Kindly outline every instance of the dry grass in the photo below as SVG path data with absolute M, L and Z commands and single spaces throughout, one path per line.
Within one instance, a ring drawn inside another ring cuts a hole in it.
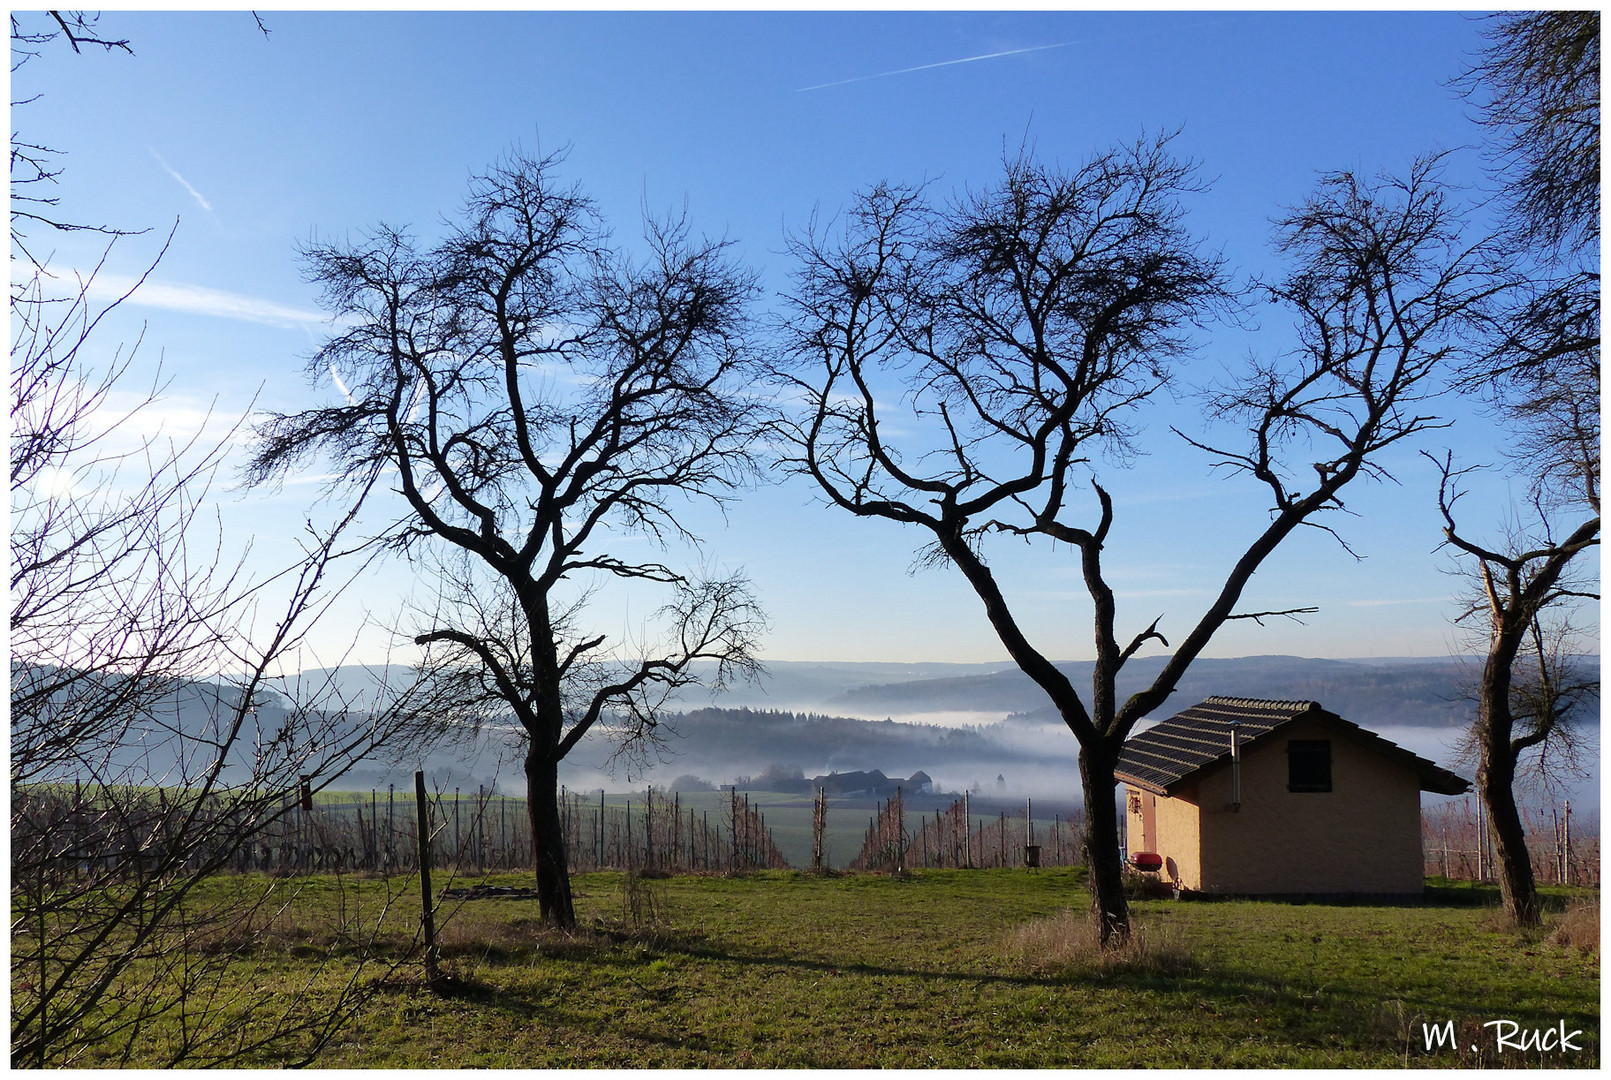
M 1599 950 L 1600 930 L 1599 906 L 1597 900 L 1580 900 L 1572 904 L 1556 923 L 1549 939 L 1556 944 L 1573 948 L 1585 955 L 1597 954 Z
M 1097 924 L 1089 915 L 1069 910 L 1021 925 L 1008 934 L 1006 951 L 1019 959 L 1025 970 L 1045 974 L 1114 974 L 1122 972 L 1167 975 L 1191 973 L 1201 967 L 1183 936 L 1176 929 L 1133 922 L 1131 935 L 1124 943 L 1106 949 L 1101 945 Z

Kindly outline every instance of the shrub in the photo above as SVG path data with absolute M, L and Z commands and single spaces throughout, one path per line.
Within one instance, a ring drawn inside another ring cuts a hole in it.
M 1135 900 L 1142 899 L 1173 899 L 1176 894 L 1174 886 L 1157 874 L 1126 870 L 1123 874 L 1123 888 L 1127 899 Z
M 1597 900 L 1581 900 L 1572 904 L 1555 925 L 1549 939 L 1559 945 L 1575 948 L 1582 954 L 1597 954 L 1599 946 L 1599 908 Z
M 629 871 L 621 879 L 621 913 L 623 928 L 630 930 L 659 927 L 663 919 L 666 906 L 666 889 L 663 885 L 651 884 L 654 880 L 639 872 Z

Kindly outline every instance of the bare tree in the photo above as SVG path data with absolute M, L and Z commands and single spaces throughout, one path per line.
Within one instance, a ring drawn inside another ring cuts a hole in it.
M 1456 621 L 1474 628 L 1485 658 L 1476 687 L 1477 716 L 1470 735 L 1477 760 L 1477 787 L 1488 809 L 1487 826 L 1493 840 L 1502 898 L 1508 918 L 1517 926 L 1539 926 L 1542 914 L 1516 795 L 1529 759 L 1542 779 L 1577 768 L 1575 723 L 1600 690 L 1593 663 L 1571 653 L 1569 646 L 1579 640 L 1571 620 L 1575 608 L 1598 599 L 1598 591 L 1581 579 L 1580 555 L 1599 545 L 1598 515 L 1578 523 L 1567 536 L 1552 536 L 1550 515 L 1535 501 L 1531 521 L 1512 530 L 1503 546 L 1489 547 L 1467 538 L 1456 523 L 1455 506 L 1463 494 L 1449 455 L 1437 463 L 1442 476 L 1438 501 L 1447 545 L 1475 567 L 1474 597 Z
M 1503 542 L 1479 541 L 1456 522 L 1455 507 L 1463 492 L 1451 455 L 1436 461 L 1441 473 L 1439 500 L 1447 545 L 1475 574 L 1474 599 L 1457 621 L 1479 625 L 1484 664 L 1476 689 L 1477 715 L 1472 734 L 1478 756 L 1477 785 L 1487 805 L 1506 914 L 1518 926 L 1537 926 L 1542 916 L 1514 791 L 1527 759 L 1545 769 L 1553 752 L 1571 749 L 1574 716 L 1599 686 L 1580 660 L 1566 654 L 1576 611 L 1597 597 L 1597 578 L 1581 557 L 1599 544 L 1600 401 L 1599 174 L 1599 15 L 1598 11 L 1516 12 L 1492 17 L 1486 51 L 1461 84 L 1490 137 L 1490 159 L 1506 208 L 1502 234 L 1514 272 L 1512 284 L 1485 327 L 1485 349 L 1461 370 L 1461 388 L 1483 397 L 1493 416 L 1510 430 L 1509 461 L 1530 488 L 1525 505 L 1509 509 L 1510 524 Z
M 1598 240 L 1600 208 L 1600 13 L 1594 9 L 1502 13 L 1488 16 L 1487 45 L 1479 59 L 1457 84 L 1493 138 L 1486 148 L 1495 172 L 1502 180 L 1510 226 L 1533 247 L 1579 249 Z
M 438 246 L 423 250 L 407 233 L 383 227 L 352 244 L 314 244 L 305 251 L 308 271 L 333 315 L 351 326 L 321 347 L 308 368 L 313 380 L 336 379 L 346 401 L 268 420 L 262 427 L 252 476 L 266 482 L 318 451 L 333 459 L 345 487 L 365 487 L 383 478 L 404 504 L 385 540 L 432 573 L 442 588 L 416 639 L 430 650 L 430 665 L 462 681 L 467 701 L 512 715 L 528 738 L 525 762 L 540 904 L 544 919 L 566 926 L 575 919 L 557 799 L 559 764 L 588 733 L 614 716 L 627 718 L 634 736 L 652 735 L 663 696 L 696 680 L 701 662 L 713 663 L 716 682 L 756 671 L 753 649 L 763 620 L 742 577 L 702 580 L 632 552 L 631 536 L 658 544 L 699 543 L 679 515 L 691 499 L 721 504 L 747 477 L 761 418 L 746 391 L 754 369 L 743 338 L 754 280 L 729 262 L 725 243 L 694 240 L 683 221 L 648 224 L 646 260 L 641 266 L 609 248 L 592 203 L 555 180 L 558 156 L 535 159 L 516 154 L 475 179 L 461 220 Z M 660 612 L 665 638 L 639 643 L 637 656 L 584 627 L 585 595 L 576 584 L 602 578 L 659 586 L 671 596 Z
M 1490 17 L 1487 50 L 1460 84 L 1485 130 L 1490 166 L 1501 193 L 1503 235 L 1515 267 L 1515 281 L 1488 328 L 1489 347 L 1461 372 L 1463 389 L 1484 395 L 1496 416 L 1516 433 L 1509 452 L 1519 474 L 1530 479 L 1534 496 L 1553 512 L 1567 506 L 1598 505 L 1600 382 L 1599 12 L 1590 10 L 1510 13 Z
M 812 477 L 835 505 L 853 514 L 910 524 L 932 538 L 925 559 L 955 567 L 973 587 L 1008 654 L 1047 694 L 1079 742 L 1094 909 L 1105 943 L 1128 935 L 1113 792 L 1119 752 L 1136 723 L 1161 706 L 1218 629 L 1231 620 L 1294 616 L 1313 609 L 1244 610 L 1240 597 L 1259 566 L 1295 530 L 1341 508 L 1342 489 L 1362 476 L 1382 476 L 1381 452 L 1438 421 L 1420 409 L 1455 328 L 1485 293 L 1478 253 L 1460 247 L 1455 217 L 1429 163 L 1418 164 L 1407 179 L 1366 183 L 1346 173 L 1328 176 L 1315 196 L 1279 223 L 1280 247 L 1295 269 L 1262 291 L 1297 314 L 1299 347 L 1211 396 L 1213 413 L 1246 425 L 1250 446 L 1232 450 L 1198 443 L 1220 466 L 1256 477 L 1272 495 L 1271 513 L 1149 686 L 1121 702 L 1115 690 L 1119 671 L 1149 641 L 1168 649 L 1159 617 L 1123 632 L 1105 561 L 1116 505 L 1098 471 L 1138 451 L 1144 405 L 1170 383 L 1172 364 L 1189 353 L 1193 326 L 1229 299 L 1220 260 L 1202 253 L 1184 225 L 1180 197 L 1198 189 L 1192 169 L 1160 139 L 1103 152 L 1069 174 L 1020 157 L 987 189 L 936 207 L 923 190 L 884 185 L 858 196 L 838 239 L 813 230 L 791 246 L 800 264 L 790 302 L 791 382 L 807 404 L 794 432 L 796 467 Z M 1002 534 L 1071 544 L 1094 608 L 1095 666 L 1088 699 L 1028 638 L 990 567 L 986 542 Z M 1318 463 L 1287 467 L 1299 453 Z
M 341 590 L 340 564 L 364 561 L 362 547 L 344 547 L 347 519 L 308 534 L 303 560 L 256 582 L 223 551 L 211 513 L 211 481 L 230 438 L 134 439 L 107 400 L 133 378 L 133 351 L 108 371 L 91 370 L 85 355 L 109 308 L 94 306 L 88 276 L 59 302 L 42 266 L 33 281 L 12 296 L 10 722 L 13 1056 L 34 1065 L 69 1064 L 85 1051 L 130 1053 L 153 1019 L 182 1012 L 186 1039 L 170 1048 L 174 1061 L 224 1061 L 237 1053 L 325 1037 L 353 1000 L 313 1023 L 289 999 L 247 1006 L 209 994 L 231 954 L 197 952 L 204 937 L 229 924 L 247 944 L 263 930 L 242 931 L 253 902 L 221 902 L 226 890 L 204 888 L 280 816 L 304 777 L 323 788 L 367 753 L 409 731 L 427 686 L 421 683 L 378 709 L 350 713 L 331 694 L 275 682 L 277 673 L 296 660 L 307 629 Z M 142 407 L 159 407 L 154 389 Z
M 308 627 L 341 589 L 340 565 L 360 570 L 365 551 L 347 546 L 348 515 L 308 532 L 303 559 L 255 581 L 225 552 L 213 514 L 212 482 L 233 433 L 137 437 L 139 413 L 160 408 L 161 375 L 152 376 L 142 404 L 119 415 L 112 394 L 127 396 L 137 368 L 137 341 L 100 370 L 91 365 L 109 316 L 129 294 L 99 306 L 92 297 L 96 270 L 59 272 L 30 243 L 73 231 L 125 237 L 122 230 L 77 224 L 42 188 L 56 179 L 55 152 L 29 144 L 23 168 L 13 138 L 13 260 L 10 453 L 10 690 L 12 1055 L 18 1065 L 68 1065 L 92 1052 L 100 1060 L 129 1060 L 159 1017 L 175 1024 L 182 1036 L 139 1051 L 169 1063 L 216 1063 L 269 1049 L 310 1055 L 364 995 L 356 973 L 329 1013 L 310 1015 L 298 995 L 248 1003 L 219 993 L 221 970 L 264 939 L 261 883 L 217 879 L 279 818 L 299 786 L 323 787 L 373 748 L 409 731 L 427 684 L 417 684 L 376 709 L 348 711 L 332 694 L 275 680 L 296 659 Z M 13 25 L 13 69 L 53 41 L 127 51 L 127 43 L 98 37 L 91 17 L 53 13 L 44 31 Z
M 287 683 L 277 674 L 296 663 L 308 629 L 367 559 L 361 545 L 344 546 L 350 519 L 308 531 L 301 561 L 255 582 L 221 547 L 210 487 L 231 435 L 135 438 L 129 431 L 140 410 L 161 407 L 154 388 L 136 410 L 117 415 L 107 399 L 132 381 L 136 354 L 131 350 L 109 370 L 92 370 L 85 354 L 112 307 L 93 304 L 89 276 L 61 298 L 43 266 L 12 298 L 10 717 L 13 1059 L 38 1066 L 69 1064 L 84 1053 L 129 1054 L 158 1017 L 183 1015 L 185 1039 L 166 1048 L 168 1062 L 219 1062 L 272 1047 L 311 1049 L 333 1032 L 364 992 L 355 975 L 334 1012 L 311 1019 L 292 996 L 246 1005 L 217 996 L 222 967 L 237 960 L 234 951 L 208 951 L 206 942 L 224 932 L 247 949 L 266 932 L 253 917 L 264 891 L 215 884 L 285 811 L 302 782 L 325 787 L 364 756 L 399 739 L 424 733 L 444 713 L 422 681 L 371 708 L 349 711 L 331 687 Z

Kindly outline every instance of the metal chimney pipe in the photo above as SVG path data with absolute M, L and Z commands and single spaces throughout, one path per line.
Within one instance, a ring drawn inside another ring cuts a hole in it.
M 1242 802 L 1242 795 L 1239 721 L 1233 719 L 1230 724 L 1231 772 L 1232 795 L 1231 810 L 1239 812 Z

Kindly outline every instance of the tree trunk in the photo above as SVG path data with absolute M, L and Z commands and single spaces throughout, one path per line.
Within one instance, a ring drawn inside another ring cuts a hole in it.
M 557 760 L 533 751 L 527 755 L 525 765 L 528 784 L 528 808 L 532 831 L 536 877 L 541 917 L 551 925 L 568 928 L 576 925 L 565 844 L 558 804 Z
M 1479 691 L 1478 730 L 1481 757 L 1477 777 L 1477 788 L 1488 809 L 1487 827 L 1498 863 L 1497 877 L 1507 918 L 1517 927 L 1534 927 L 1542 925 L 1541 910 L 1525 836 L 1514 794 L 1518 752 L 1512 741 L 1514 722 L 1510 706 L 1512 667 L 1526 624 L 1509 619 L 1491 644 Z
M 1099 745 L 1081 748 L 1080 763 L 1086 820 L 1085 851 L 1091 887 L 1093 916 L 1098 920 L 1101 942 L 1105 946 L 1117 945 L 1128 939 L 1130 933 L 1129 914 L 1123 886 L 1123 869 L 1118 840 L 1118 818 L 1114 796 L 1117 749 Z
M 1477 777 L 1478 790 L 1487 807 L 1487 829 L 1492 839 L 1497 863 L 1496 874 L 1507 919 L 1519 927 L 1536 927 L 1542 924 L 1541 910 L 1525 834 L 1514 795 L 1515 757 L 1510 751 L 1508 733 L 1499 746 L 1490 745 L 1491 732 L 1483 732 L 1482 758 Z
M 1518 927 L 1536 927 L 1542 924 L 1541 910 L 1523 828 L 1510 783 L 1492 785 L 1483 784 L 1479 787 L 1488 804 L 1489 828 L 1493 841 L 1497 865 L 1497 876 L 1507 917 Z

